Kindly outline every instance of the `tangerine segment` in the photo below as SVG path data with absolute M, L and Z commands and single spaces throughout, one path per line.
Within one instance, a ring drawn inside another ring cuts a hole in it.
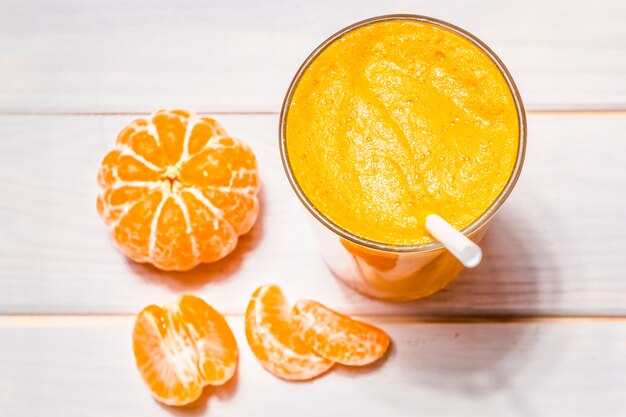
M 187 207 L 178 195 L 170 195 L 164 198 L 160 211 L 156 213 L 154 220 L 155 224 L 152 228 L 152 234 L 150 238 L 150 254 L 153 264 L 158 267 L 165 270 L 171 270 L 175 269 L 184 270 L 190 269 L 197 264 L 197 260 L 198 253 L 197 246 L 192 234 L 188 233 L 189 225 Z
M 163 152 L 168 163 L 174 165 L 178 163 L 183 155 L 184 145 L 190 114 L 184 111 L 176 110 L 170 111 L 164 110 L 160 110 L 153 115 L 151 121 L 156 128 L 161 146 Z
M 167 405 L 185 405 L 194 401 L 202 394 L 203 382 L 197 367 L 197 354 L 191 339 L 181 323 L 174 319 L 173 314 L 167 309 L 152 305 L 143 310 L 137 318 L 133 332 L 133 349 L 137 367 L 144 381 L 156 399 Z
M 166 164 L 165 156 L 153 132 L 148 132 L 148 122 L 144 119 L 137 119 L 128 124 L 119 134 L 116 143 L 122 149 L 127 148 L 140 158 L 158 168 L 164 168 Z
M 165 404 L 178 406 L 188 404 L 194 401 L 200 396 L 205 385 L 220 385 L 231 379 L 236 370 L 238 358 L 238 349 L 234 336 L 223 316 L 202 300 L 193 296 L 182 296 L 177 303 L 160 307 L 153 305 L 147 307 L 138 315 L 133 331 L 133 349 L 137 367 L 144 381 L 156 399 Z
M 296 334 L 291 317 L 291 308 L 279 287 L 275 285 L 265 285 L 255 291 L 248 305 L 246 313 L 246 337 L 253 352 L 263 367 L 275 376 L 289 380 L 306 380 L 314 378 L 324 373 L 333 366 L 333 362 L 318 355 L 301 341 Z
M 99 193 L 96 204 L 99 215 L 112 232 L 115 243 L 125 255 L 138 262 L 149 262 L 161 269 L 182 271 L 190 269 L 201 263 L 218 261 L 234 250 L 240 237 L 251 229 L 259 214 L 259 182 L 256 159 L 250 148 L 241 141 L 230 137 L 218 122 L 208 117 L 200 117 L 185 110 L 159 110 L 147 119 L 137 119 L 128 124 L 119 134 L 114 147 L 103 159 L 98 174 Z
M 161 191 L 156 190 L 124 205 L 122 209 L 122 214 L 112 213 L 110 215 L 113 219 L 118 218 L 112 232 L 114 241 L 117 247 L 127 256 L 139 262 L 143 262 L 151 258 L 151 253 L 150 246 L 147 244 L 152 238 L 154 228 L 151 223 L 146 219 L 151 219 L 158 215 L 161 210 L 161 206 L 163 198 Z
M 250 148 L 239 140 L 229 137 L 217 137 L 209 140 L 201 150 L 194 154 L 182 164 L 180 172 L 181 181 L 197 187 L 223 187 L 239 189 L 252 195 L 258 187 L 258 182 L 256 160 Z
M 334 311 L 317 302 L 310 300 L 299 300 L 293 308 L 293 318 L 297 333 L 306 345 L 325 358 L 344 365 L 357 366 L 367 365 L 383 357 L 388 348 L 390 341 L 389 336 L 382 330 L 366 323 L 358 321 Z
M 211 385 L 222 385 L 233 377 L 237 368 L 238 356 L 238 349 L 236 340 L 228 324 L 223 316 L 200 298 L 194 296 L 184 295 L 178 301 L 178 317 L 182 322 L 187 324 L 187 329 L 195 345 L 198 356 L 198 368 L 204 381 Z
M 235 248 L 238 240 L 237 233 L 233 226 L 214 204 L 200 192 L 196 190 L 186 190 L 182 195 L 182 199 L 186 205 L 190 226 L 193 231 L 193 237 L 196 243 L 201 262 L 212 262 L 225 256 Z M 256 218 L 257 213 L 250 213 Z
M 203 195 L 222 213 L 223 217 L 234 229 L 236 233 L 240 235 L 248 232 L 252 227 L 259 212 L 259 203 L 258 199 L 245 193 L 225 192 L 218 189 L 208 187 L 201 190 Z
M 111 225 L 118 221 L 122 215 L 128 211 L 128 208 L 144 198 L 153 188 L 146 186 L 134 186 L 122 185 L 108 188 L 103 193 L 98 196 L 97 208 L 99 213 L 106 225 Z
M 191 131 L 187 147 L 187 151 L 190 156 L 197 153 L 203 149 L 211 138 L 227 137 L 227 133 L 223 127 L 214 119 L 207 117 L 203 117 L 194 125 Z

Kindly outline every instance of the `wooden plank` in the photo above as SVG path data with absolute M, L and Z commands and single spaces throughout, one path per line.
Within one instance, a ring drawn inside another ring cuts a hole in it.
M 500 55 L 516 79 L 529 108 L 626 108 L 626 2 L 597 1 L 591 6 L 584 2 L 530 0 L 512 5 L 497 0 L 417 2 L 408 0 L 290 1 L 206 1 L 184 4 L 168 1 L 135 1 L 113 0 L 96 4 L 75 0 L 25 2 L 17 0 L 3 1 L 0 29 L 0 112 L 148 112 L 159 106 L 188 106 L 199 111 L 277 111 L 291 78 L 302 61 L 321 41 L 344 26 L 365 18 L 390 13 L 412 13 L 434 16 L 454 23 L 478 35 Z
M 116 116 L 0 116 L 0 306 L 0 313 L 134 313 L 150 303 L 164 303 L 180 293 L 197 293 L 225 313 L 243 314 L 248 298 L 258 285 L 274 282 L 283 287 L 289 298 L 311 297 L 352 314 L 469 315 L 626 315 L 626 288 L 623 259 L 626 224 L 622 219 L 626 209 L 626 170 L 625 116 L 590 116 L 534 115 L 529 118 L 530 131 L 527 160 L 519 185 L 501 211 L 484 241 L 485 258 L 481 267 L 463 274 L 447 290 L 421 301 L 400 304 L 377 302 L 361 296 L 337 282 L 320 259 L 307 212 L 300 206 L 283 173 L 277 146 L 277 116 L 218 116 L 232 134 L 246 139 L 258 155 L 263 186 L 261 219 L 233 255 L 216 264 L 203 266 L 185 274 L 167 273 L 129 261 L 114 249 L 95 211 L 95 176 L 101 157 L 112 144 L 117 130 L 131 118 Z
M 328 374 L 310 383 L 292 383 L 279 380 L 263 370 L 250 351 L 245 340 L 242 317 L 228 319 L 238 340 L 241 355 L 237 378 L 222 388 L 210 389 L 190 408 L 177 410 L 161 406 L 150 397 L 134 367 L 130 337 L 132 318 L 120 318 L 109 323 L 91 318 L 76 322 L 12 326 L 10 318 L 0 323 L 0 400 L 5 415 L 14 417 L 55 416 L 136 416 L 205 415 L 234 416 L 256 415 L 313 416 L 377 415 L 412 416 L 559 416 L 622 415 L 626 406 L 626 323 L 622 321 L 579 321 L 496 323 L 414 323 L 389 320 L 375 321 L 391 335 L 394 345 L 385 362 L 363 369 L 351 369 L 338 366 Z

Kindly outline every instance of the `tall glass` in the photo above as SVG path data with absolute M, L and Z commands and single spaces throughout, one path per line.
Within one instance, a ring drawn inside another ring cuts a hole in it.
M 369 24 L 390 20 L 415 20 L 445 28 L 469 40 L 486 54 L 500 70 L 506 81 L 514 99 L 519 121 L 519 143 L 515 166 L 511 175 L 502 191 L 489 208 L 462 231 L 468 238 L 478 243 L 482 239 L 491 220 L 514 188 L 522 168 L 526 144 L 526 121 L 523 103 L 512 77 L 502 62 L 491 49 L 473 35 L 449 23 L 428 17 L 416 15 L 386 15 L 365 20 L 344 28 L 319 45 L 304 62 L 293 79 L 285 97 L 280 115 L 279 140 L 282 162 L 291 185 L 301 202 L 314 217 L 323 258 L 333 273 L 344 282 L 358 291 L 371 297 L 390 300 L 410 300 L 427 296 L 443 288 L 451 282 L 463 268 L 462 264 L 438 242 L 415 246 L 394 246 L 365 239 L 347 232 L 321 214 L 308 199 L 296 181 L 287 156 L 285 132 L 286 117 L 294 90 L 301 76 L 315 58 L 331 43 L 348 32 Z

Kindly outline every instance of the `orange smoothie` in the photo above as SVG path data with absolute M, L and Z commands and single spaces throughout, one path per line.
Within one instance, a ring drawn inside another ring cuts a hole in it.
M 520 123 L 514 99 L 506 80 L 489 56 L 470 41 L 448 29 L 425 22 L 409 20 L 391 20 L 372 23 L 348 32 L 327 46 L 310 64 L 298 81 L 287 108 L 284 137 L 287 159 L 297 183 L 308 200 L 328 220 L 351 234 L 371 241 L 394 246 L 422 245 L 434 241 L 424 226 L 427 214 L 437 213 L 458 229 L 465 228 L 486 211 L 500 194 L 512 174 L 518 152 Z

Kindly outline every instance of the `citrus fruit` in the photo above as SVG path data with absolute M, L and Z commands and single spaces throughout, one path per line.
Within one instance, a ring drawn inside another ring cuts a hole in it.
M 190 295 L 186 295 L 179 298 L 178 302 L 161 307 L 154 305 L 147 306 L 137 317 L 132 334 L 134 353 L 137 367 L 144 381 L 156 399 L 165 404 L 179 406 L 191 403 L 201 395 L 203 387 L 207 385 L 222 385 L 234 376 L 238 360 L 238 350 L 236 341 L 230 328 L 222 315 L 201 299 Z
M 318 355 L 303 343 L 296 335 L 291 316 L 291 308 L 279 287 L 275 285 L 266 285 L 257 289 L 252 296 L 246 311 L 246 334 L 248 342 L 253 352 L 263 367 L 275 376 L 289 380 L 304 380 L 311 379 L 322 374 L 332 367 L 333 362 Z
M 104 157 L 98 173 L 99 195 L 97 199 L 97 209 L 105 224 L 110 228 L 115 245 L 126 255 L 137 262 L 148 262 L 163 270 L 188 270 L 199 264 L 216 261 L 226 256 L 235 248 L 239 236 L 249 231 L 256 220 L 259 210 L 258 192 L 259 182 L 256 159 L 250 148 L 241 141 L 228 136 L 223 127 L 213 119 L 181 110 L 159 110 L 149 117 L 134 120 L 121 131 L 112 150 Z
M 344 365 L 355 366 L 367 365 L 383 357 L 388 348 L 390 340 L 387 334 L 381 330 L 369 324 L 355 320 L 332 310 L 315 301 L 309 300 L 299 300 L 293 308 L 293 320 L 298 336 L 309 347 L 321 356 L 327 359 Z

